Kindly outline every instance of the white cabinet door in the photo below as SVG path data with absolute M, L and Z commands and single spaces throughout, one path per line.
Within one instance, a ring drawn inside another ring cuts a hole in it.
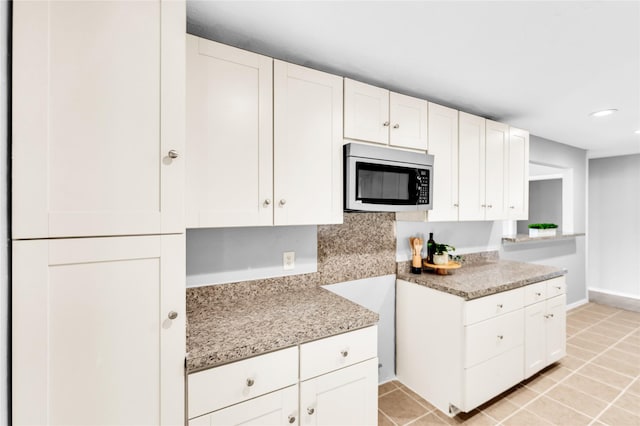
M 507 183 L 508 176 L 506 172 L 506 157 L 508 152 L 509 134 L 509 129 L 508 125 L 489 120 L 486 120 L 486 187 L 486 193 L 485 197 L 486 211 L 485 216 L 486 220 L 496 220 L 505 219 L 507 214 L 505 210 L 505 190 Z
M 427 150 L 428 140 L 427 128 L 428 102 L 424 100 L 392 92 L 391 91 L 389 100 L 390 120 L 390 129 L 389 144 L 392 146 L 422 150 Z
M 267 226 L 273 224 L 272 105 L 272 59 L 264 56 L 227 46 L 187 34 L 187 116 L 186 191 L 186 226 L 190 228 L 204 227 Z
M 346 138 L 385 144 L 389 143 L 389 91 L 385 89 L 380 88 L 346 78 L 344 80 L 344 137 Z
M 189 420 L 189 426 L 228 426 L 232 425 L 261 426 L 284 426 L 297 425 L 298 401 L 298 386 L 296 385 L 241 403 L 231 406 L 204 416 Z
M 459 221 L 485 220 L 485 146 L 486 142 L 485 119 L 481 117 L 459 111 L 459 151 L 458 155 L 459 199 Z
M 427 213 L 429 221 L 458 221 L 458 111 L 453 109 L 438 105 L 433 103 L 429 103 L 428 125 L 429 145 L 429 154 L 434 155 L 434 176 L 432 182 L 434 188 L 433 209 Z
M 13 243 L 12 326 L 12 410 L 14 424 L 99 425 L 178 425 L 184 422 L 185 297 L 184 292 L 185 260 L 184 235 L 149 236 L 17 241 Z M 173 320 L 168 317 L 172 311 L 178 315 Z
M 339 425 L 346 426 L 377 425 L 377 365 L 378 359 L 374 358 L 364 362 L 323 375 L 300 383 L 300 425 L 329 426 Z
M 13 4 L 13 122 L 13 222 L 12 234 L 14 239 L 183 232 L 184 138 L 184 103 L 185 3 L 177 1 L 126 1 L 104 2 L 50 1 L 20 1 Z M 175 150 L 179 156 L 174 159 L 169 157 L 169 150 Z
M 525 310 L 525 377 L 529 377 L 546 366 L 546 325 L 545 321 L 546 309 L 546 302 L 542 301 L 526 307 Z
M 514 128 L 509 128 L 508 158 L 508 177 L 507 194 L 508 218 L 514 220 L 526 220 L 528 217 L 528 181 L 529 159 L 529 133 L 523 130 Z
M 546 301 L 546 312 L 547 318 L 545 319 L 546 323 L 546 363 L 547 365 L 557 361 L 566 355 L 566 298 L 565 294 L 551 298 Z
M 341 77 L 280 61 L 274 60 L 274 225 L 296 225 L 342 223 L 342 162 L 343 82 Z

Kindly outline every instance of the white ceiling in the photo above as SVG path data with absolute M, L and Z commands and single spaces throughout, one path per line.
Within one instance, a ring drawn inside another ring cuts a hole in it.
M 387 1 L 311 2 L 195 1 L 187 0 L 188 32 L 214 40 L 295 63 L 349 77 L 497 120 L 526 129 L 535 135 L 588 150 L 591 157 L 640 153 L 640 135 L 633 132 L 640 129 L 640 1 L 471 1 Z M 589 112 L 616 107 L 620 112 L 604 118 L 589 117 Z

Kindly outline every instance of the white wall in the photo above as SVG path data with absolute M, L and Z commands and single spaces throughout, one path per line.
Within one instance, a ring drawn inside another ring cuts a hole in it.
M 549 265 L 567 269 L 567 304 L 573 304 L 587 299 L 586 280 L 586 254 L 587 248 L 584 235 L 566 240 L 557 240 L 543 241 L 513 245 L 503 245 L 500 256 L 505 259 Z M 573 217 L 573 229 L 567 232 L 586 233 L 587 167 L 587 151 L 531 135 L 530 139 L 530 162 L 542 165 L 551 166 L 557 169 L 570 169 L 573 183 L 572 199 Z
M 186 255 L 187 287 L 243 281 L 317 272 L 317 226 L 292 226 L 286 227 L 213 228 L 209 229 L 187 229 L 186 242 Z M 291 270 L 283 270 L 283 255 L 285 251 L 295 251 L 295 268 Z
M 640 298 L 640 154 L 625 156 L 594 159 L 589 160 L 589 278 L 588 287 L 592 289 L 627 297 Z
M 8 153 L 9 149 L 8 136 L 8 77 L 9 55 L 8 47 L 9 25 L 9 2 L 4 1 L 0 3 L 0 185 L 2 196 L 0 196 L 0 424 L 8 424 L 9 390 L 10 383 L 8 378 L 9 364 L 9 314 L 10 310 L 9 297 L 9 279 L 8 272 L 9 268 L 8 251 L 9 238 L 8 231 L 8 213 L 7 208 L 9 192 L 7 187 L 8 181 Z

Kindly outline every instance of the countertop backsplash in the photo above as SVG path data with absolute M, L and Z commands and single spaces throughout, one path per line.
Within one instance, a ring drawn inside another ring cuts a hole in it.
M 220 298 L 240 298 L 246 296 L 254 296 L 260 293 L 273 294 L 300 290 L 311 287 L 392 274 L 396 274 L 396 250 L 395 217 L 394 213 L 344 213 L 344 224 L 334 225 L 319 225 L 317 231 L 317 272 L 302 274 L 221 284 L 187 288 L 187 305 L 212 302 Z

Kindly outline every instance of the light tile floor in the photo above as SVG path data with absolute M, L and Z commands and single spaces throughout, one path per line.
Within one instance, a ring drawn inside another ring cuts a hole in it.
M 567 357 L 471 412 L 450 418 L 399 382 L 393 381 L 379 386 L 379 402 L 378 425 L 412 425 L 416 426 L 454 424 L 519 426 L 558 425 L 566 426 L 581 425 L 640 426 L 640 313 L 627 311 L 593 303 L 589 303 L 568 312 L 567 319 Z

